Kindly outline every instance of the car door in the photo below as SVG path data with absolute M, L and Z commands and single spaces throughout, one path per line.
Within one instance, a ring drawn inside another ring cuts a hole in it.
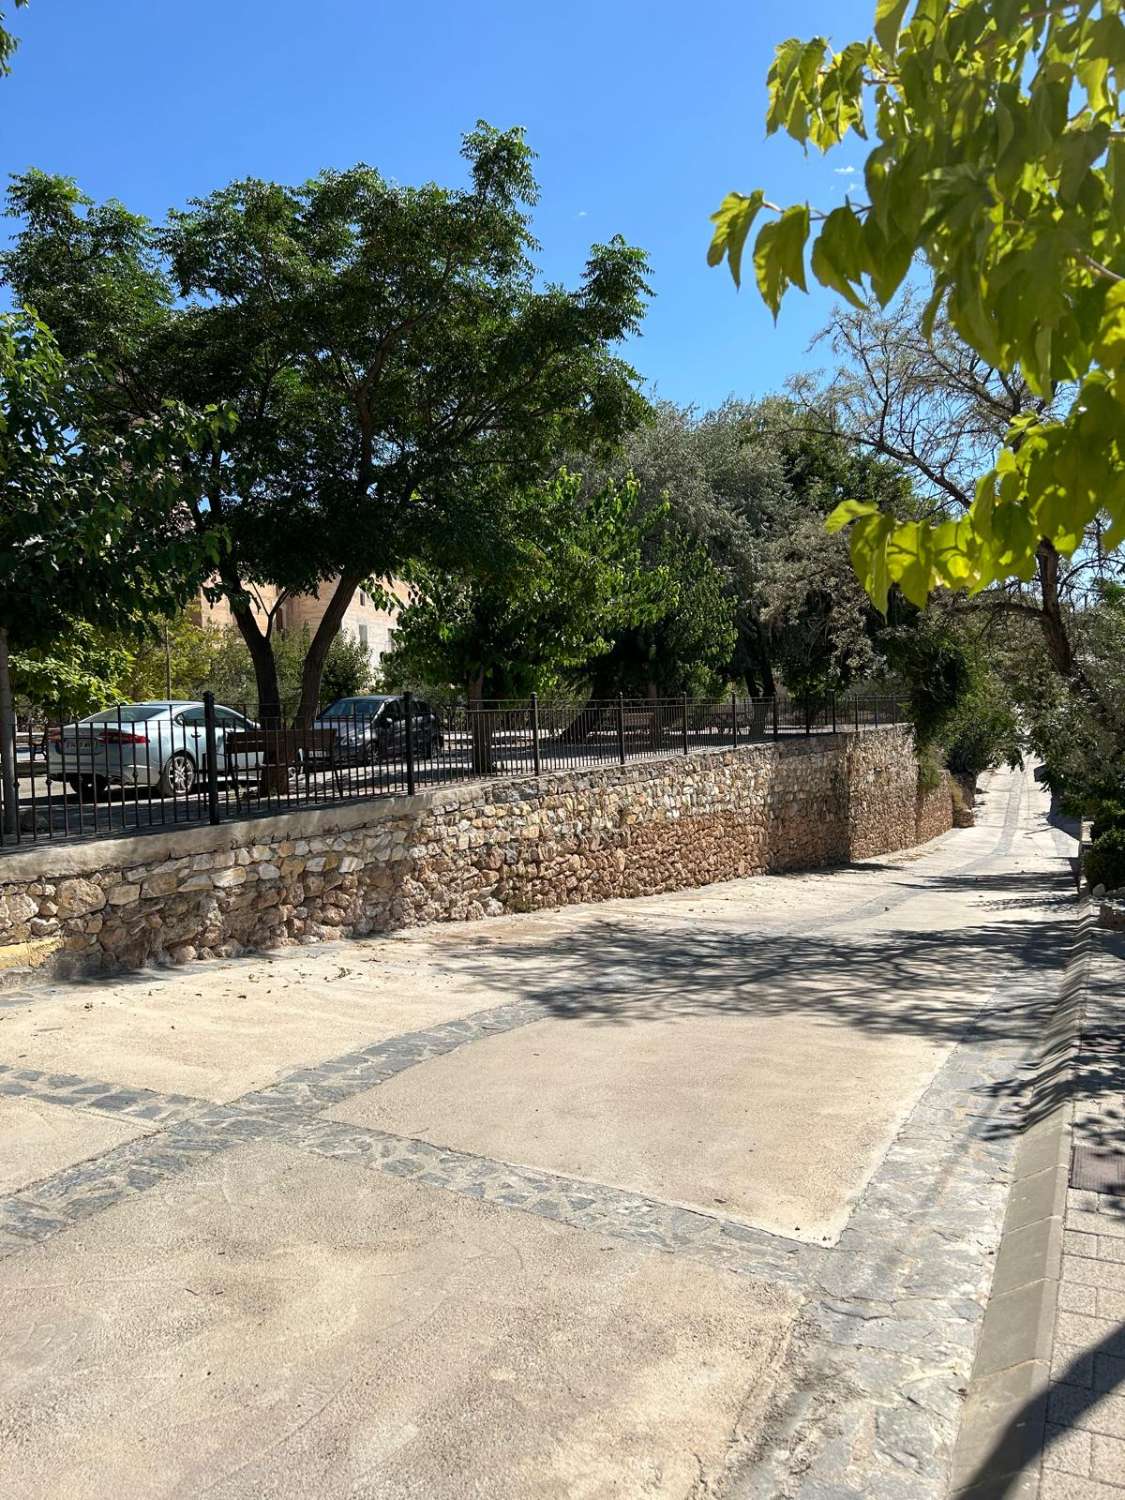
M 380 720 L 383 727 L 382 737 L 385 748 L 385 754 L 388 759 L 399 761 L 405 758 L 405 721 L 404 704 L 402 699 L 393 699 L 386 703 L 380 716 Z
M 260 752 L 238 752 L 228 759 L 225 746 L 225 737 L 228 732 L 242 733 L 255 731 L 256 726 L 241 713 L 221 705 L 216 705 L 215 713 L 216 723 L 216 760 L 220 773 L 228 769 L 232 774 L 239 775 L 257 771 L 261 764 L 262 756 Z
M 203 768 L 206 758 L 205 720 L 203 705 L 192 705 L 173 716 L 172 751 L 183 751 L 190 755 L 197 769 Z
M 422 700 L 414 700 L 413 742 L 415 753 L 428 756 L 432 753 L 433 747 L 434 729 L 433 714 L 429 704 Z

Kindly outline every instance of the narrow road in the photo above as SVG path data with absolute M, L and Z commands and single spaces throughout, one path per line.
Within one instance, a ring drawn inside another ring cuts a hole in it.
M 995 773 L 974 827 L 918 849 L 834 871 L 737 881 L 709 888 L 29 992 L 0 1003 L 0 1296 L 0 1460 L 7 1492 L 25 1497 L 368 1497 L 372 1500 L 558 1497 L 941 1497 L 1002 1220 L 1027 1048 L 1051 1003 L 1073 911 L 1068 836 L 1048 825 L 1046 795 L 1026 773 Z

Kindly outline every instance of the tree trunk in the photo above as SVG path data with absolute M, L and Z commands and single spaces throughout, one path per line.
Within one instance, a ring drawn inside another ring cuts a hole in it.
M 495 768 L 493 749 L 493 731 L 494 715 L 484 711 L 484 674 L 483 669 L 468 685 L 467 700 L 473 771 L 479 775 L 491 775 Z
M 0 808 L 1 826 L 5 835 L 15 835 L 19 829 L 18 780 L 16 772 L 16 727 L 11 679 L 7 628 L 0 626 Z
M 266 748 L 261 758 L 258 793 L 262 797 L 283 796 L 289 790 L 289 768 L 278 731 L 284 727 L 276 665 L 270 636 L 261 630 L 253 614 L 248 596 L 236 585 L 246 604 L 246 609 L 232 609 L 235 621 L 251 655 L 258 693 L 257 722 L 267 735 Z
M 1122 731 L 1121 719 L 1110 704 L 1106 703 L 1075 657 L 1058 591 L 1059 554 L 1052 544 L 1045 539 L 1040 542 L 1037 555 L 1041 602 L 1039 613 L 1040 627 L 1052 666 L 1082 700 L 1097 721 L 1117 739 Z
M 247 597 L 245 610 L 234 608 L 232 599 L 232 613 L 236 624 L 248 648 L 254 668 L 258 697 L 256 718 L 263 728 L 275 728 L 281 723 L 282 715 L 278 679 L 271 639 L 260 628 L 254 616 Z
M 1060 603 L 1058 591 L 1058 553 L 1050 542 L 1042 540 L 1039 545 L 1037 559 L 1041 596 L 1040 624 L 1049 656 L 1056 671 L 1066 679 L 1074 676 L 1074 657 Z
M 366 573 L 344 573 L 338 579 L 327 608 L 312 639 L 303 665 L 300 700 L 293 722 L 295 728 L 307 728 L 314 722 L 318 708 L 325 660 L 332 643 L 338 633 L 346 610 Z

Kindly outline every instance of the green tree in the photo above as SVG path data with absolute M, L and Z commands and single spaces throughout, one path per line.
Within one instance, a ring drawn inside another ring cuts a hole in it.
M 1011 426 L 1028 416 L 1038 421 L 1063 408 L 1064 402 L 1036 396 L 1020 378 L 991 368 L 940 317 L 927 333 L 917 297 L 908 291 L 888 313 L 839 307 L 821 336 L 841 362 L 826 382 L 805 375 L 792 383 L 811 429 L 854 444 L 858 450 L 891 460 L 909 475 L 918 519 L 935 519 L 946 513 L 965 516 L 972 507 L 977 477 L 991 463 Z M 1075 604 L 1081 601 L 1096 578 L 1117 570 L 1104 549 L 1095 519 L 1077 552 L 1067 560 L 1053 548 L 1038 548 L 1034 578 L 1028 583 L 1015 576 L 960 599 L 958 607 L 977 616 L 1010 615 L 1037 624 L 1054 670 L 1107 719 L 1113 718 L 1113 705 L 1103 701 L 1071 639 L 1069 625 Z M 848 498 L 871 499 L 857 491 Z
M 749 692 L 772 691 L 771 660 L 761 618 L 761 567 L 763 539 L 788 498 L 777 443 L 759 440 L 758 407 L 732 399 L 705 413 L 669 402 L 656 402 L 648 421 L 627 437 L 619 454 L 606 464 L 583 461 L 588 488 L 631 478 L 637 485 L 639 512 L 653 519 L 646 532 L 645 553 L 648 566 L 664 570 L 669 579 L 663 616 L 619 641 L 613 657 L 603 660 L 595 687 L 598 691 L 680 692 L 685 683 L 742 677 Z
M 337 699 L 362 694 L 371 690 L 372 666 L 370 650 L 356 637 L 341 629 L 331 644 L 326 657 L 322 682 L 322 702 L 326 705 Z
M 85 363 L 65 361 L 47 327 L 27 313 L 0 316 L 0 753 L 5 831 L 14 831 L 17 818 L 11 654 L 58 646 L 78 619 L 110 628 L 144 630 L 149 619 L 180 605 L 220 556 L 221 532 L 197 536 L 187 516 L 195 499 L 192 456 L 227 424 L 215 411 L 196 416 L 183 408 L 165 407 L 159 415 L 119 433 L 105 430 L 89 391 L 98 374 Z
M 653 603 L 641 618 L 619 622 L 606 651 L 589 664 L 591 697 L 602 700 L 619 692 L 653 699 L 687 694 L 712 697 L 726 690 L 738 641 L 737 608 L 721 574 L 705 547 L 663 516 L 649 516 L 644 541 L 644 564 Z
M 169 618 L 152 620 L 152 633 L 139 642 L 126 638 L 120 642 L 127 652 L 127 665 L 119 677 L 122 695 L 132 701 L 171 699 L 197 699 L 205 689 L 210 688 L 212 663 L 222 634 L 219 630 L 198 620 L 190 607 Z
M 1053 671 L 1041 647 L 1018 617 L 1011 622 L 1009 638 L 998 643 L 1004 677 L 1011 685 L 1031 745 L 1047 764 L 1053 789 L 1067 798 L 1072 810 L 1093 816 L 1104 801 L 1125 801 L 1125 590 L 1117 580 L 1101 580 L 1088 597 L 1070 608 L 1069 631 L 1096 699 L 1069 691 Z M 1093 702 L 1109 705 L 1114 716 L 1092 710 Z
M 472 569 L 454 573 L 420 566 L 411 572 L 412 598 L 397 622 L 393 649 L 383 660 L 383 675 L 390 681 L 416 681 L 463 690 L 471 703 L 524 696 L 531 691 L 583 678 L 594 660 L 610 650 L 616 633 L 656 613 L 665 579 L 642 567 L 642 535 L 636 519 L 636 486 L 607 484 L 592 497 L 583 496 L 581 479 L 564 471 L 550 483 L 507 497 L 493 508 L 488 549 L 482 549 Z
M 11 686 L 17 712 L 37 721 L 43 714 L 57 720 L 82 717 L 129 695 L 127 685 L 132 658 L 130 643 L 116 632 L 97 628 L 82 620 L 67 620 L 54 644 L 10 652 Z
M 882 623 L 852 574 L 844 541 L 823 532 L 824 519 L 843 498 L 857 496 L 902 506 L 911 494 L 898 466 L 859 451 L 844 436 L 819 429 L 800 405 L 775 397 L 755 404 L 732 399 L 704 414 L 668 403 L 656 404 L 650 421 L 626 438 L 621 456 L 607 469 L 590 466 L 587 483 L 631 473 L 636 479 L 641 509 L 665 515 L 646 535 L 646 557 L 670 576 L 664 616 L 622 639 L 598 667 L 596 688 L 676 693 L 685 690 L 713 693 L 738 680 L 751 695 L 774 693 L 776 668 L 798 692 L 840 687 L 878 666 L 874 637 Z
M 985 768 L 1003 763 L 1021 764 L 1019 721 L 1011 692 L 996 668 L 996 653 L 981 635 L 977 625 L 944 607 L 919 613 L 910 608 L 913 618 L 908 625 L 889 629 L 883 639 L 888 660 L 907 692 L 916 746 L 923 760 L 937 761 L 959 775 L 974 778 Z
M 882 307 L 891 301 L 916 259 L 927 267 L 934 284 L 922 326 L 928 333 L 940 315 L 988 367 L 1023 382 L 1048 408 L 1021 412 L 977 484 L 969 510 L 904 521 L 863 501 L 848 501 L 834 514 L 833 525 L 851 524 L 850 546 L 858 574 L 881 610 L 893 583 L 920 606 L 935 586 L 978 591 L 1012 577 L 1030 581 L 1043 558 L 1073 555 L 1091 522 L 1104 515 L 1110 549 L 1125 538 L 1125 141 L 1119 101 L 1125 58 L 1125 23 L 1116 0 L 878 0 L 874 36 L 832 52 L 824 38 L 782 43 L 770 73 L 767 127 L 826 151 L 854 132 L 865 140 L 872 119 L 877 142 L 867 151 L 864 202 L 814 214 L 806 203 L 781 208 L 760 191 L 728 195 L 714 217 L 710 264 L 726 259 L 737 284 L 748 234 L 761 211 L 770 215 L 753 244 L 757 288 L 775 315 L 788 288 L 806 289 L 806 247 L 813 277 L 858 307 L 868 294 Z M 1075 399 L 1057 412 L 1048 405 L 1062 383 L 1075 384 Z
M 824 521 L 845 497 L 861 498 L 899 515 L 912 513 L 917 505 L 913 489 L 899 464 L 861 448 L 826 424 L 818 407 L 776 400 L 766 404 L 759 420 L 759 440 L 776 448 L 787 495 L 765 536 L 761 567 L 761 616 L 770 655 L 789 689 L 804 696 L 842 690 L 857 680 L 879 675 L 885 667 L 882 633 L 888 624 L 909 629 L 904 618 L 916 612 L 903 610 L 897 595 L 889 601 L 886 620 L 873 607 L 854 575 L 843 538 L 825 531 Z
M 367 166 L 325 173 L 295 188 L 256 180 L 239 181 L 171 214 L 159 231 L 116 204 L 91 205 L 69 181 L 31 172 L 16 180 L 9 204 L 25 223 L 2 267 L 17 295 L 36 304 L 67 350 L 93 350 L 106 370 L 104 402 L 123 427 L 156 408 L 164 397 L 229 405 L 239 416 L 236 428 L 218 436 L 200 466 L 193 524 L 201 536 L 221 527 L 228 540 L 216 577 L 253 658 L 262 715 L 275 718 L 281 709 L 273 630 L 252 609 L 252 589 L 263 583 L 305 593 L 332 579 L 329 603 L 304 660 L 297 719 L 306 723 L 316 710 L 326 656 L 354 591 L 369 577 L 388 577 L 412 558 L 452 567 L 476 548 L 493 491 L 481 478 L 500 471 L 512 493 L 553 471 L 559 452 L 617 439 L 643 411 L 634 372 L 611 349 L 639 323 L 646 291 L 644 255 L 618 239 L 593 248 L 576 289 L 537 284 L 528 211 L 538 195 L 522 131 L 497 131 L 481 123 L 463 142 L 471 180 L 466 188 L 400 187 Z

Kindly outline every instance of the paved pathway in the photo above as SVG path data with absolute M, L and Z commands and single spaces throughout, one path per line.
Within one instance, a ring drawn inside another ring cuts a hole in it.
M 1028 775 L 996 775 L 977 826 L 905 855 L 832 872 L 744 881 L 675 895 L 418 932 L 387 939 L 39 992 L 0 1001 L 0 1243 L 0 1449 L 6 1492 L 33 1497 L 467 1497 L 940 1496 L 990 1277 L 1020 1109 L 1020 1062 L 1054 996 L 1057 954 L 1073 919 L 1063 836 L 1046 825 L 1044 795 Z
M 1125 1494 L 1125 1160 L 1125 1064 L 1121 1036 L 1122 977 L 1125 973 L 1125 939 L 1121 934 L 1093 932 L 1085 982 L 1086 1003 L 1074 1077 L 1074 1154 L 1066 1210 L 1061 1281 L 1059 1286 L 1040 1489 L 1041 1500 L 1120 1500 Z

